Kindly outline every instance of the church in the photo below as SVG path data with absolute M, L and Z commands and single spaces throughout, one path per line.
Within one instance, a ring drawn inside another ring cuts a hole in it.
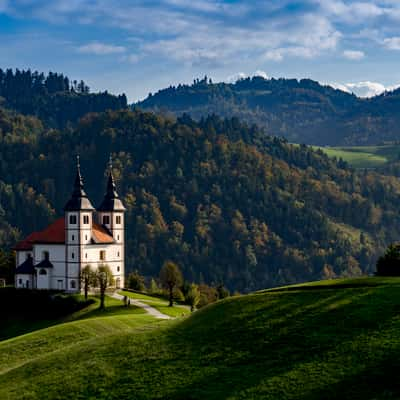
M 16 288 L 49 289 L 60 290 L 73 293 L 80 292 L 80 272 L 86 265 L 90 265 L 94 271 L 100 265 L 108 264 L 113 274 L 116 288 L 124 287 L 124 223 L 125 208 L 117 193 L 110 162 L 106 192 L 100 206 L 96 210 L 85 192 L 78 157 L 77 162 L 77 170 L 72 194 L 64 208 L 64 216 L 56 220 L 42 231 L 32 233 L 15 246 L 16 256 L 16 265 L 15 284 Z

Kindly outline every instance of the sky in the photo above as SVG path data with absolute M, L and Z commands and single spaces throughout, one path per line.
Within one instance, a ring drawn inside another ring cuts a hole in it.
M 107 90 L 113 93 L 126 93 L 130 102 L 145 98 L 150 92 L 179 83 L 188 83 L 207 74 L 214 82 L 223 81 L 231 82 L 240 77 L 258 75 L 266 77 L 309 78 L 364 96 L 371 96 L 400 86 L 400 0 L 351 1 L 347 0 L 189 0 L 0 0 L 0 68 L 14 68 L 61 72 L 73 79 L 83 79 L 93 91 Z

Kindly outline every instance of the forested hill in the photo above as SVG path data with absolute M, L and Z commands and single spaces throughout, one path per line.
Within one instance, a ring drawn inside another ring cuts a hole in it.
M 212 283 L 224 282 L 229 288 L 246 291 L 284 283 L 346 275 L 355 275 L 373 270 L 376 257 L 386 244 L 400 237 L 400 223 L 398 213 L 400 185 L 396 179 L 371 173 L 357 173 L 304 146 L 293 146 L 282 140 L 270 138 L 257 128 L 244 126 L 236 119 L 222 120 L 214 117 L 195 122 L 188 117 L 176 120 L 138 111 L 113 111 L 85 116 L 74 130 L 48 130 L 39 120 L 3 110 L 0 114 L 0 205 L 1 243 L 3 247 L 12 245 L 18 235 L 42 228 L 62 212 L 62 208 L 71 190 L 74 172 L 74 155 L 79 151 L 87 192 L 96 205 L 103 195 L 105 183 L 104 170 L 111 150 L 114 160 L 114 172 L 127 209 L 127 270 L 137 268 L 146 275 L 156 275 L 165 259 L 173 259 L 180 265 L 187 279 Z
M 51 72 L 47 75 L 38 72 L 24 71 L 8 69 L 4 71 L 0 68 L 0 105 L 17 111 L 24 114 L 37 116 L 44 123 L 52 127 L 63 128 L 69 123 L 76 122 L 81 117 L 90 112 L 97 112 L 127 108 L 127 100 L 125 95 L 114 96 L 106 92 L 98 93 L 90 93 L 89 87 L 82 81 L 72 81 L 67 77 L 61 74 Z
M 161 90 L 135 105 L 141 109 L 173 114 L 177 116 L 187 113 L 196 119 L 214 114 L 224 117 L 236 116 L 241 120 L 265 128 L 268 134 L 286 137 L 290 142 L 323 145 L 357 145 L 376 144 L 386 141 L 400 141 L 400 89 L 369 99 L 363 99 L 308 79 L 265 79 L 260 76 L 239 80 L 235 83 L 212 83 L 207 79 L 197 80 L 191 85 L 180 85 Z

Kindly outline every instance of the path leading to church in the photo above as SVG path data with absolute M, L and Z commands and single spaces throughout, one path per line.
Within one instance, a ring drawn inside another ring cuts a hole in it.
M 162 313 L 153 307 L 138 300 L 130 298 L 130 303 L 138 307 L 142 308 L 148 313 L 152 316 L 158 319 L 171 319 L 173 318 L 169 316 Z M 110 296 L 118 300 L 123 300 L 124 298 L 125 297 L 117 293 L 114 293 Z

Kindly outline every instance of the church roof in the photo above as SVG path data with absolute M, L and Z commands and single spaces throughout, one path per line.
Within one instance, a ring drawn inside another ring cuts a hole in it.
M 35 264 L 35 268 L 52 268 L 54 267 L 52 263 L 47 259 L 42 260 L 40 263 L 39 262 L 36 266 Z
M 18 243 L 14 248 L 16 250 L 32 250 L 34 244 L 41 244 L 45 243 L 50 244 L 65 244 L 65 218 L 61 217 L 54 222 L 42 231 L 33 233 L 23 240 Z M 92 223 L 92 244 L 107 244 L 114 243 L 114 239 L 106 228 L 94 222 Z
M 103 200 L 97 210 L 100 211 L 124 211 L 126 210 L 116 190 L 116 187 L 113 176 L 112 171 L 111 158 L 110 161 L 110 169 L 108 179 L 106 192 L 104 196 Z
M 84 189 L 83 181 L 80 170 L 79 158 L 78 156 L 77 163 L 77 170 L 74 185 L 73 192 L 70 198 L 64 207 L 64 211 L 93 211 L 94 209 Z
M 35 272 L 33 263 L 33 259 L 32 257 L 28 257 L 25 261 L 16 268 L 16 274 L 32 274 Z

